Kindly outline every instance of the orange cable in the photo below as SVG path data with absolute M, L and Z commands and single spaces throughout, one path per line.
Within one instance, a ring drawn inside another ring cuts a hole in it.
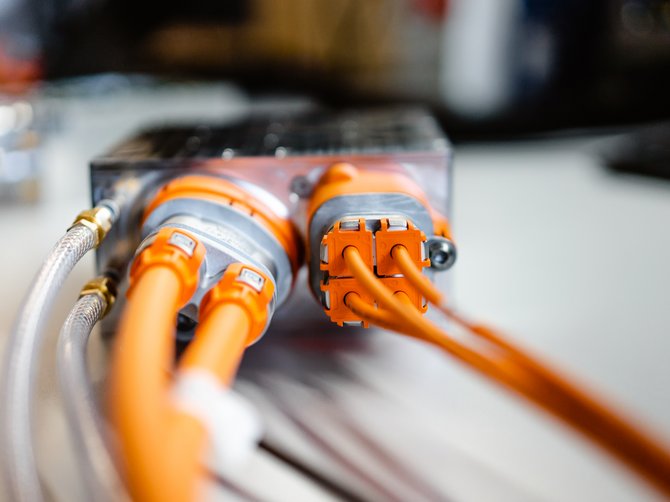
M 377 308 L 365 301 L 356 292 L 349 292 L 344 299 L 345 304 L 353 313 L 369 322 L 385 329 L 389 329 L 399 331 L 403 330 L 400 324 L 394 320 L 392 314 L 385 310 Z
M 442 294 L 414 264 L 408 251 L 404 246 L 399 245 L 393 248 L 392 255 L 403 274 L 424 296 L 440 310 L 473 333 L 507 352 L 509 357 L 528 371 L 530 376 L 546 387 L 543 397 L 554 413 L 579 430 L 641 475 L 666 494 L 670 494 L 670 453 L 662 448 L 657 440 L 647 435 L 612 410 L 559 375 L 507 340 L 500 334 L 489 328 L 468 322 L 445 305 Z
M 543 383 L 565 386 L 569 384 L 557 374 L 552 372 L 544 364 L 509 341 L 502 335 L 489 328 L 469 322 L 446 305 L 442 292 L 416 267 L 408 250 L 403 245 L 396 245 L 392 250 L 392 256 L 400 270 L 410 283 L 432 304 L 440 311 L 460 325 L 464 327 L 474 334 L 499 348 L 507 353 L 509 357 L 516 359 L 518 363 L 524 366 L 536 376 L 543 379 Z
M 401 245 L 396 245 L 392 250 L 392 256 L 400 270 L 410 283 L 419 290 L 427 300 L 443 313 L 478 336 L 496 345 L 530 366 L 543 370 L 545 369 L 531 357 L 515 346 L 501 335 L 494 332 L 488 328 L 470 323 L 450 309 L 445 303 L 442 292 L 432 284 L 428 278 L 415 265 L 407 248 Z
M 508 364 L 496 364 L 489 358 L 477 354 L 476 358 L 484 368 L 468 363 L 450 350 L 454 345 L 466 351 L 471 350 L 464 347 L 458 342 L 449 338 L 447 334 L 440 330 L 440 337 L 433 339 L 428 339 L 424 331 L 420 330 L 414 325 L 394 318 L 392 313 L 384 309 L 378 309 L 366 302 L 356 293 L 352 292 L 346 295 L 345 300 L 346 305 L 357 315 L 368 322 L 423 341 L 427 341 L 450 353 L 463 362 L 472 366 L 476 369 L 495 381 L 502 383 L 527 396 L 534 396 L 533 399 L 540 399 L 538 390 L 527 377 L 520 368 L 514 368 Z M 404 292 L 397 292 L 393 294 L 399 303 L 409 309 L 416 311 L 415 305 Z M 436 326 L 434 329 L 439 330 Z
M 199 465 L 194 460 L 205 445 L 205 429 L 196 418 L 170 410 L 168 393 L 170 382 L 165 370 L 174 360 L 174 320 L 180 304 L 182 286 L 180 277 L 171 268 L 155 265 L 144 272 L 134 284 L 123 315 L 115 344 L 111 372 L 110 410 L 112 422 L 116 430 L 125 462 L 125 474 L 129 489 L 134 499 L 150 502 L 192 500 L 196 495 L 194 482 L 198 477 Z
M 193 340 L 180 360 L 179 370 L 185 370 L 191 368 L 205 369 L 215 375 L 223 383 L 228 385 L 232 382 L 246 347 L 251 325 L 248 313 L 240 305 L 233 303 L 220 303 L 209 310 L 205 319 L 199 324 Z
M 170 370 L 174 360 L 174 340 L 175 318 L 179 309 L 192 296 L 197 284 L 197 274 L 204 255 L 204 247 L 196 241 L 196 249 L 189 253 L 172 244 L 174 229 L 162 229 L 153 244 L 138 255 L 131 270 L 131 286 L 115 344 L 110 377 L 110 417 L 118 435 L 124 462 L 126 480 L 133 499 L 151 502 L 184 502 L 197 499 L 199 483 L 203 470 L 200 463 L 207 439 L 207 432 L 200 419 L 172 405 Z M 230 278 L 223 274 L 229 283 L 220 282 L 213 290 L 217 290 L 201 310 L 201 322 L 195 333 L 195 339 L 186 351 L 179 366 L 180 371 L 196 368 L 211 372 L 225 385 L 232 379 L 251 333 L 252 319 L 246 304 L 242 283 L 232 281 L 239 289 L 230 293 Z M 235 273 L 239 267 L 236 263 L 228 268 Z M 254 289 L 252 300 L 259 296 Z
M 425 340 L 439 346 L 459 360 L 473 367 L 490 378 L 515 388 L 525 388 L 525 384 L 519 380 L 519 375 L 517 369 L 510 366 L 502 359 L 497 360 L 485 357 L 445 335 L 444 331 L 425 318 L 415 309 L 395 298 L 392 292 L 368 269 L 366 264 L 355 247 L 349 246 L 343 251 L 344 259 L 352 274 L 360 284 L 380 305 L 398 318 L 397 322 L 401 327 L 406 325 L 409 335 Z
M 169 270 L 154 266 L 141 276 L 134 286 L 119 332 L 113 370 L 112 414 L 127 465 L 127 478 L 131 492 L 137 500 L 156 501 L 185 501 L 197 499 L 198 482 L 203 472 L 200 463 L 206 440 L 206 430 L 197 418 L 171 408 L 169 392 L 171 383 L 164 370 L 174 360 L 174 318 L 180 305 L 175 303 L 176 291 L 174 274 Z M 198 368 L 211 372 L 225 384 L 229 384 L 235 373 L 248 339 L 250 323 L 247 312 L 238 304 L 222 303 L 211 308 L 197 329 L 193 341 L 184 354 L 179 365 L 179 370 Z
M 523 368 L 504 358 L 482 355 L 451 338 L 441 329 L 423 317 L 414 306 L 404 293 L 398 292 L 394 294 L 383 285 L 367 267 L 355 248 L 351 247 L 344 250 L 345 258 L 353 275 L 361 284 L 382 306 L 387 305 L 394 310 L 387 315 L 396 315 L 397 319 L 388 327 L 398 332 L 433 344 L 446 351 L 458 360 L 494 381 L 518 393 L 551 413 L 561 416 L 560 409 L 544 398 L 544 390 L 537 383 Z M 381 312 L 370 318 L 363 317 L 370 311 L 359 311 L 365 321 L 373 323 L 381 316 L 386 316 L 380 308 Z M 351 306 L 358 307 L 356 297 L 350 293 L 347 297 Z

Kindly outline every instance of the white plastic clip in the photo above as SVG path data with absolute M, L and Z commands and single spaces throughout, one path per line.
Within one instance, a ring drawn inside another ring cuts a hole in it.
M 249 459 L 262 435 L 262 424 L 258 413 L 246 399 L 233 391 L 221 385 L 214 375 L 207 371 L 194 369 L 178 373 L 173 389 L 172 396 L 174 404 L 179 410 L 200 420 L 208 431 L 216 464 L 224 471 L 232 471 L 244 465 Z

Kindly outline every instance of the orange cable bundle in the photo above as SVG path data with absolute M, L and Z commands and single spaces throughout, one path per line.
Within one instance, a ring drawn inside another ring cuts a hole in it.
M 434 344 L 483 375 L 519 394 L 580 432 L 624 463 L 666 495 L 670 497 L 670 452 L 662 447 L 660 441 L 650 436 L 594 397 L 586 393 L 490 328 L 470 323 L 447 307 L 441 293 L 414 264 L 408 251 L 401 245 L 393 248 L 392 255 L 403 274 L 431 303 L 486 344 L 481 350 L 474 350 L 451 337 L 444 331 L 423 317 L 400 292 L 395 294 L 384 285 L 366 265 L 354 247 L 345 248 L 344 258 L 348 266 L 365 291 L 374 297 L 379 305 L 378 309 L 362 300 L 357 294 L 347 294 L 346 301 L 350 309 L 366 321 Z
M 174 321 L 178 311 L 193 294 L 197 283 L 198 271 L 204 257 L 204 246 L 181 230 L 166 228 L 159 232 L 154 242 L 138 256 L 131 270 L 131 286 L 127 303 L 120 326 L 113 356 L 110 383 L 110 407 L 111 419 L 119 439 L 124 463 L 126 480 L 133 499 L 151 502 L 183 502 L 197 499 L 197 492 L 202 473 L 201 460 L 207 437 L 206 427 L 197 417 L 175 406 L 170 395 L 172 384 L 169 375 L 174 359 Z M 193 341 L 182 358 L 179 367 L 180 372 L 194 369 L 212 374 L 222 385 L 228 385 L 233 378 L 245 347 L 257 337 L 265 326 L 268 305 L 275 289 L 269 279 L 260 291 L 237 279 L 240 272 L 246 270 L 239 264 L 232 264 L 203 302 L 200 322 Z M 180 246 L 184 239 L 190 241 L 187 247 Z

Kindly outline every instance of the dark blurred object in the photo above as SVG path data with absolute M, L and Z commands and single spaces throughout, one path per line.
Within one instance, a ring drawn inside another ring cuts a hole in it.
M 41 61 L 44 32 L 40 28 L 42 13 L 48 11 L 44 3 L 40 3 L 39 0 L 0 0 L 0 92 L 21 93 L 30 88 L 32 84 L 42 76 L 42 68 Z
M 645 128 L 628 136 L 618 143 L 616 149 L 605 157 L 608 167 L 617 172 L 670 179 L 670 123 Z
M 365 104 L 404 100 L 420 101 L 436 107 L 453 136 L 505 135 L 558 128 L 597 125 L 665 118 L 670 112 L 670 0 L 365 0 L 196 0 L 189 2 L 146 0 L 58 0 L 40 3 L 35 0 L 12 0 L 35 4 L 26 14 L 40 19 L 43 59 L 47 76 L 51 78 L 108 71 L 143 72 L 236 79 L 252 90 L 307 92 L 334 104 Z
M 559 0 L 459 0 L 452 3 L 451 18 L 447 21 L 443 94 L 449 109 L 462 121 L 466 133 L 480 133 L 484 129 L 497 134 L 571 127 L 610 125 L 616 123 L 653 120 L 670 116 L 670 20 L 670 0 Z

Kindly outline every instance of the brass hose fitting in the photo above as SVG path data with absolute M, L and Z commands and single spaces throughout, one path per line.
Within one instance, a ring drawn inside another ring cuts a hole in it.
M 96 207 L 80 212 L 68 230 L 78 225 L 83 225 L 90 229 L 96 236 L 96 248 L 102 242 L 111 228 L 118 215 L 118 210 L 114 201 L 103 200 Z
M 108 276 L 100 276 L 86 283 L 83 287 L 80 293 L 79 298 L 89 295 L 97 295 L 103 300 L 105 305 L 104 310 L 101 316 L 101 319 L 107 315 L 115 303 L 117 294 L 117 285 L 115 280 Z

